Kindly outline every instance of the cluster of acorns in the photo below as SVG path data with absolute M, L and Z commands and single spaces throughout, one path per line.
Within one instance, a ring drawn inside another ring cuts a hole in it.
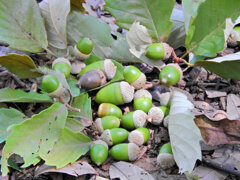
M 150 132 L 146 127 L 148 121 L 155 125 L 160 125 L 169 112 L 170 100 L 170 95 L 163 106 L 153 106 L 152 101 L 152 95 L 146 90 L 142 89 L 146 83 L 146 76 L 139 69 L 131 65 L 124 68 L 123 75 L 125 81 L 111 83 L 98 91 L 96 95 L 96 102 L 100 104 L 98 111 L 99 118 L 95 120 L 94 124 L 97 130 L 101 133 L 100 140 L 94 141 L 91 147 L 90 154 L 92 161 L 98 165 L 102 164 L 108 158 L 108 146 L 113 146 L 110 151 L 111 156 L 117 160 L 134 161 L 139 157 L 140 151 L 139 147 L 147 142 L 150 136 Z M 74 52 L 77 59 L 72 65 L 66 58 L 59 58 L 54 61 L 52 65 L 52 69 L 62 72 L 67 79 L 70 74 L 78 74 L 79 78 L 78 86 L 86 89 L 92 89 L 104 85 L 107 81 L 112 79 L 116 75 L 117 68 L 112 60 L 108 59 L 101 61 L 94 62 L 86 66 L 81 60 L 88 59 L 93 49 L 93 42 L 88 38 L 82 38 L 77 44 L 74 49 Z M 180 67 L 176 64 L 169 64 L 160 71 L 159 79 L 162 84 L 168 87 L 177 83 L 182 77 L 182 72 Z M 58 97 L 64 92 L 61 84 L 55 76 L 51 75 L 45 75 L 42 81 L 42 89 L 52 97 Z M 163 145 L 159 152 L 158 161 L 163 168 L 168 168 L 174 165 L 174 159 L 173 157 L 170 142 Z M 170 51 L 163 52 L 167 45 L 160 43 L 154 43 L 146 49 L 146 56 L 153 59 L 163 58 L 167 55 L 169 58 Z M 121 105 L 132 102 L 132 100 L 135 111 L 127 113 L 123 115 L 121 109 L 116 105 Z M 128 143 L 123 143 L 127 140 L 128 138 Z M 131 130 L 130 134 L 127 130 Z

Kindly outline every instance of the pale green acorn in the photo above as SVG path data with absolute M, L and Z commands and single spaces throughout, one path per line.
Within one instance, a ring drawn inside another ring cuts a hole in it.
M 147 114 L 141 110 L 137 110 L 133 112 L 129 112 L 123 115 L 121 121 L 121 126 L 127 129 L 131 130 L 142 127 L 145 127 L 147 123 Z
M 105 116 L 101 118 L 97 118 L 95 122 L 96 127 L 99 132 L 102 133 L 103 133 L 104 130 L 109 129 L 118 128 L 120 125 L 120 119 L 114 116 Z
M 103 164 L 106 160 L 108 156 L 108 146 L 105 142 L 101 140 L 97 140 L 96 142 L 95 140 L 91 146 L 90 151 L 90 157 L 93 162 L 99 166 L 99 165 Z
M 174 156 L 173 155 L 171 145 L 170 143 L 167 143 L 163 145 L 160 149 L 159 154 L 157 158 L 157 163 L 164 169 L 168 169 L 174 166 L 175 164 Z
M 148 121 L 155 125 L 160 125 L 162 122 L 165 116 L 167 116 L 169 113 L 169 108 L 164 106 L 160 106 L 158 107 L 153 107 L 149 110 L 148 115 Z
M 104 131 L 101 136 L 100 139 L 104 141 L 110 146 L 117 144 L 118 144 L 125 141 L 128 137 L 128 131 L 122 128 L 115 128 L 111 129 L 108 129 L 104 130 Z
M 148 112 L 152 106 L 152 95 L 146 90 L 139 90 L 135 92 L 134 97 L 134 109 L 137 110 L 141 110 L 145 112 L 145 113 L 149 113 Z
M 98 112 L 98 116 L 100 117 L 109 116 L 113 116 L 117 117 L 121 119 L 122 117 L 122 110 L 120 108 L 113 104 L 109 103 L 103 103 L 99 105 Z
M 68 59 L 61 57 L 53 61 L 52 66 L 52 68 L 53 70 L 62 72 L 65 76 L 66 78 L 69 77 L 71 70 L 71 64 Z
M 150 137 L 150 131 L 146 128 L 138 128 L 133 131 L 129 133 L 128 140 L 129 142 L 134 143 L 139 146 L 140 146 L 146 143 Z
M 80 39 L 76 45 L 75 45 L 74 49 L 74 53 L 77 58 L 81 60 L 83 60 L 87 59 L 90 55 L 93 49 L 93 45 L 94 45 L 92 40 L 89 38 L 85 38 L 87 37 Z

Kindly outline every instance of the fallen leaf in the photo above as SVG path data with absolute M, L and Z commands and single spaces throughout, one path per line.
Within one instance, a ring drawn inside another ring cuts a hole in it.
M 240 143 L 240 137 L 239 133 L 240 129 L 240 121 L 232 121 L 226 120 L 216 121 L 212 121 L 208 120 L 205 116 L 200 116 L 196 118 L 195 117 L 195 122 L 200 129 L 201 133 L 205 143 L 212 146 L 224 144 L 235 144 Z
M 150 158 L 146 157 L 148 158 L 142 158 L 133 163 L 135 165 L 143 169 L 148 172 L 152 172 L 156 171 L 160 169 L 160 166 L 157 165 L 157 158 Z
M 115 163 L 110 166 L 110 170 L 109 171 L 111 180 L 112 179 L 119 178 L 121 180 L 137 180 L 141 179 L 148 180 L 154 180 L 154 178 L 148 173 L 142 169 L 137 166 L 134 165 L 129 163 L 120 161 L 120 162 Z
M 206 95 L 207 93 L 208 98 L 214 98 L 226 96 L 227 94 L 228 93 L 214 90 L 206 90 Z
M 229 120 L 240 120 L 240 98 L 237 96 L 233 94 L 229 94 L 227 97 L 227 116 Z
M 70 165 L 66 165 L 66 166 L 60 169 L 57 169 L 53 166 L 49 166 L 45 164 L 44 164 L 37 169 L 35 171 L 35 177 L 48 172 L 63 173 L 71 175 L 76 177 L 87 174 L 96 174 L 96 172 L 93 167 L 86 162 L 84 161 L 78 161 Z
M 223 172 L 214 170 L 214 169 L 209 168 L 207 167 L 199 166 L 195 168 L 192 174 L 195 175 L 196 175 L 200 178 L 202 179 L 200 180 L 225 180 L 225 179 L 227 176 L 227 174 Z

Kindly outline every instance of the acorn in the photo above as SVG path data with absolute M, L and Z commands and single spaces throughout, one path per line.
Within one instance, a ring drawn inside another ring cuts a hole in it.
M 50 97 L 60 97 L 63 93 L 63 87 L 62 85 L 56 77 L 52 75 L 45 75 L 42 80 L 42 89 L 46 92 L 47 92 Z
M 133 161 L 137 160 L 140 154 L 140 149 L 136 144 L 132 143 L 121 143 L 116 145 L 111 148 L 110 153 L 113 159 L 120 161 Z
M 71 64 L 68 59 L 61 57 L 53 61 L 52 65 L 52 69 L 55 70 L 57 70 L 61 72 L 65 75 L 66 78 L 69 77 L 71 70 Z
M 162 122 L 165 116 L 167 116 L 169 113 L 169 108 L 164 106 L 159 106 L 157 107 L 153 107 L 149 110 L 148 115 L 148 121 L 155 125 L 160 125 Z
M 235 26 L 231 32 L 229 36 L 230 37 L 228 37 L 226 42 L 229 47 L 237 47 L 235 46 L 239 45 L 240 41 L 240 26 Z
M 71 64 L 71 73 L 74 74 L 79 74 L 82 69 L 86 67 L 86 64 L 80 61 L 76 60 Z
M 134 91 L 134 87 L 133 87 L 126 82 L 124 81 L 120 82 L 117 82 L 107 85 L 97 92 L 96 97 L 96 102 L 100 104 L 101 103 L 111 103 L 115 105 L 119 105 L 131 102 L 133 99 Z
M 174 157 L 172 151 L 171 144 L 169 143 L 167 143 L 163 145 L 160 149 L 159 154 L 157 158 L 157 163 L 164 169 L 168 169 L 174 166 L 175 162 Z
M 122 110 L 120 108 L 113 104 L 109 103 L 103 103 L 99 105 L 98 112 L 98 116 L 100 117 L 109 116 L 113 116 L 117 117 L 121 119 L 122 117 Z
M 183 76 L 182 71 L 178 64 L 170 63 L 172 64 L 169 64 L 163 68 L 160 72 L 159 77 L 160 83 L 168 87 L 173 85 L 179 82 L 181 80 Z
M 161 107 L 162 106 L 166 106 L 170 107 L 172 93 L 170 92 L 169 88 L 166 87 L 162 85 L 163 86 L 156 86 L 154 87 L 154 91 L 152 91 L 153 99 L 155 99 L 160 102 Z
M 99 166 L 99 165 L 103 164 L 106 160 L 108 156 L 108 146 L 105 142 L 101 140 L 97 140 L 96 142 L 95 140 L 91 146 L 90 151 L 90 157 L 93 162 L 97 165 Z
M 145 127 L 147 123 L 146 118 L 147 120 L 147 116 L 146 113 L 141 110 L 137 110 L 133 112 L 129 112 L 123 115 L 121 121 L 121 126 L 125 128 L 126 129 L 132 130 L 136 128 Z
M 74 53 L 77 58 L 81 60 L 83 60 L 87 59 L 90 55 L 93 49 L 93 41 L 91 39 L 84 37 L 86 38 L 83 38 L 80 40 L 78 42 L 75 46 L 74 49 Z
M 134 103 L 133 103 L 135 111 L 136 110 L 141 110 L 145 112 L 146 113 L 148 113 L 149 110 L 152 106 L 152 95 L 146 90 L 139 90 L 135 92 L 134 97 Z
M 126 67 L 125 66 L 123 73 L 123 74 L 125 81 L 126 81 L 136 89 L 140 89 L 144 86 L 146 82 L 146 78 L 145 74 L 140 71 L 137 67 L 131 65 Z
M 163 60 L 168 59 L 171 55 L 173 49 L 166 43 L 154 43 L 150 45 L 146 48 L 146 56 L 151 59 L 156 60 Z
M 99 132 L 102 133 L 103 133 L 104 130 L 109 129 L 118 128 L 120 125 L 120 119 L 116 118 L 118 117 L 112 116 L 105 116 L 101 118 L 97 118 L 95 122 L 96 127 Z
M 122 128 L 115 128 L 111 129 L 108 129 L 104 130 L 104 131 L 101 136 L 100 139 L 104 141 L 110 146 L 121 143 L 121 142 L 125 141 L 128 137 L 128 131 Z
M 107 80 L 105 74 L 102 70 L 98 69 L 93 69 L 95 70 L 89 71 L 87 72 L 82 75 L 79 80 L 78 83 L 79 88 L 90 89 L 98 87 L 103 85 L 106 84 Z
M 133 131 L 129 133 L 128 140 L 129 142 L 134 143 L 139 146 L 140 146 L 146 143 L 148 140 L 150 136 L 150 131 L 146 128 L 138 128 Z
M 114 64 L 110 59 L 106 59 L 103 61 L 99 61 L 92 63 L 88 65 L 80 71 L 79 76 L 81 76 L 85 73 L 89 71 L 91 71 L 95 69 L 99 69 L 105 72 L 106 75 L 108 80 L 112 79 L 115 75 L 117 68 Z

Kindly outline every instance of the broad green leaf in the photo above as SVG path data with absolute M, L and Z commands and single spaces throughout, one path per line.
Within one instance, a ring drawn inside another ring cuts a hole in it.
M 236 80 L 240 80 L 240 52 L 232 54 L 230 54 L 222 57 L 218 57 L 213 59 L 205 60 L 201 60 L 196 62 L 195 65 L 200 66 L 201 66 L 218 75 L 224 78 L 231 78 Z
M 123 28 L 129 30 L 133 22 L 138 21 L 147 28 L 150 35 L 155 41 L 159 41 L 163 37 L 167 38 L 172 28 L 172 23 L 170 20 L 171 13 L 175 3 L 175 0 L 133 0 L 129 1 L 115 0 L 105 0 L 106 3 L 105 8 L 108 11 L 116 18 L 116 24 Z
M 67 80 L 67 81 L 70 88 L 73 93 L 74 97 L 76 97 L 80 95 L 80 91 L 79 87 L 76 86 L 77 81 L 76 83 L 74 80 L 70 79 Z
M 114 40 L 112 36 L 111 35 L 111 30 L 110 26 L 105 23 L 101 22 L 98 18 L 88 15 L 84 15 L 78 12 L 74 11 L 68 16 L 68 23 L 67 27 L 68 39 L 69 43 L 73 46 L 82 38 L 84 37 L 88 37 L 92 39 L 94 43 L 93 53 L 101 58 L 114 59 L 121 62 L 141 62 L 141 61 L 131 54 L 129 50 L 129 46 L 127 42 L 125 37 L 119 33 L 115 32 L 116 36 L 117 36 L 117 40 Z
M 68 14 L 70 11 L 70 0 L 44 0 L 39 4 L 40 10 L 41 8 L 41 13 L 45 21 L 46 29 L 49 42 L 50 45 L 56 48 L 62 49 L 66 49 L 67 48 L 66 31 L 67 18 Z
M 4 142 L 9 134 L 10 134 L 10 131 L 7 129 L 11 126 L 15 124 L 18 124 L 24 121 L 24 119 L 25 115 L 17 110 L 16 109 L 12 109 L 0 108 L 0 143 Z
M 77 108 L 81 110 L 80 112 L 73 111 L 69 111 L 69 112 L 68 116 L 71 117 L 77 117 L 83 119 L 85 121 L 92 121 L 92 111 L 91 102 L 91 98 L 89 98 L 87 93 L 83 93 L 85 94 L 80 94 L 79 96 L 74 98 L 72 105 L 72 107 L 73 107 Z
M 55 168 L 61 168 L 70 163 L 74 163 L 77 159 L 88 152 L 90 148 L 91 143 L 91 139 L 87 136 L 81 133 L 77 133 L 65 128 L 61 131 L 61 135 L 59 139 L 51 151 L 46 155 L 42 156 L 42 157 L 47 165 L 53 165 L 57 167 Z
M 169 117 L 169 123 L 168 127 L 170 139 L 171 144 L 174 158 L 179 168 L 180 173 L 189 172 L 191 173 L 195 165 L 197 159 L 201 159 L 201 149 L 200 145 L 201 135 L 200 131 L 196 125 L 194 121 L 194 117 L 190 110 L 194 107 L 192 103 L 188 100 L 186 95 L 178 91 L 174 91 L 173 97 L 172 99 Z
M 40 52 L 47 48 L 48 44 L 46 31 L 44 25 L 44 21 L 41 16 L 39 8 L 37 2 L 34 0 L 1 0 L 0 3 L 0 41 L 5 42 L 9 44 L 11 48 L 23 51 L 26 51 L 34 53 Z
M 146 49 L 151 43 L 152 45 L 152 41 L 145 26 L 139 24 L 141 23 L 138 22 L 134 22 L 131 27 L 129 31 L 127 32 L 126 37 L 128 43 L 130 47 L 130 52 L 135 56 L 140 59 L 144 62 L 150 65 L 157 66 L 162 66 L 163 64 L 164 63 L 160 60 L 152 60 L 145 56 Z
M 231 18 L 233 22 L 236 20 L 240 13 L 240 1 L 230 0 L 209 0 L 202 2 L 199 6 L 197 15 L 190 20 L 188 32 L 186 39 L 186 45 L 187 49 L 192 51 L 195 55 L 199 55 L 209 57 L 215 57 L 217 52 L 223 50 L 225 42 L 224 31 L 226 24 L 226 19 Z M 207 13 L 211 16 L 206 16 Z
M 7 54 L 9 55 L 1 56 L 0 57 L 0 64 L 6 68 L 10 72 L 17 75 L 21 78 L 23 79 L 26 78 L 33 78 L 41 76 L 41 74 L 40 73 L 31 71 L 31 70 L 36 68 L 36 66 L 33 61 L 30 57 L 26 55 L 12 54 Z
M 65 126 L 65 128 L 67 128 L 72 131 L 75 132 L 79 132 L 83 130 L 84 128 L 84 127 L 80 121 L 79 123 L 79 121 L 72 118 L 67 118 Z
M 27 92 L 26 92 L 22 90 L 18 90 L 7 88 L 3 89 L 0 89 L 0 102 L 20 102 L 25 103 L 29 102 L 40 103 L 52 103 L 52 99 L 48 96 L 45 94 L 40 94 L 33 91 Z
M 64 128 L 67 116 L 67 109 L 63 104 L 59 103 L 52 104 L 52 106 L 29 119 L 18 125 L 12 126 L 12 132 L 7 138 L 6 143 L 3 150 L 3 156 L 1 162 L 2 173 L 5 175 L 8 173 L 7 162 L 8 158 L 13 154 L 17 154 L 23 157 L 25 164 L 21 167 L 28 167 L 29 165 L 38 163 L 41 155 L 46 155 L 50 149 L 52 149 L 54 145 L 59 138 L 61 130 Z

